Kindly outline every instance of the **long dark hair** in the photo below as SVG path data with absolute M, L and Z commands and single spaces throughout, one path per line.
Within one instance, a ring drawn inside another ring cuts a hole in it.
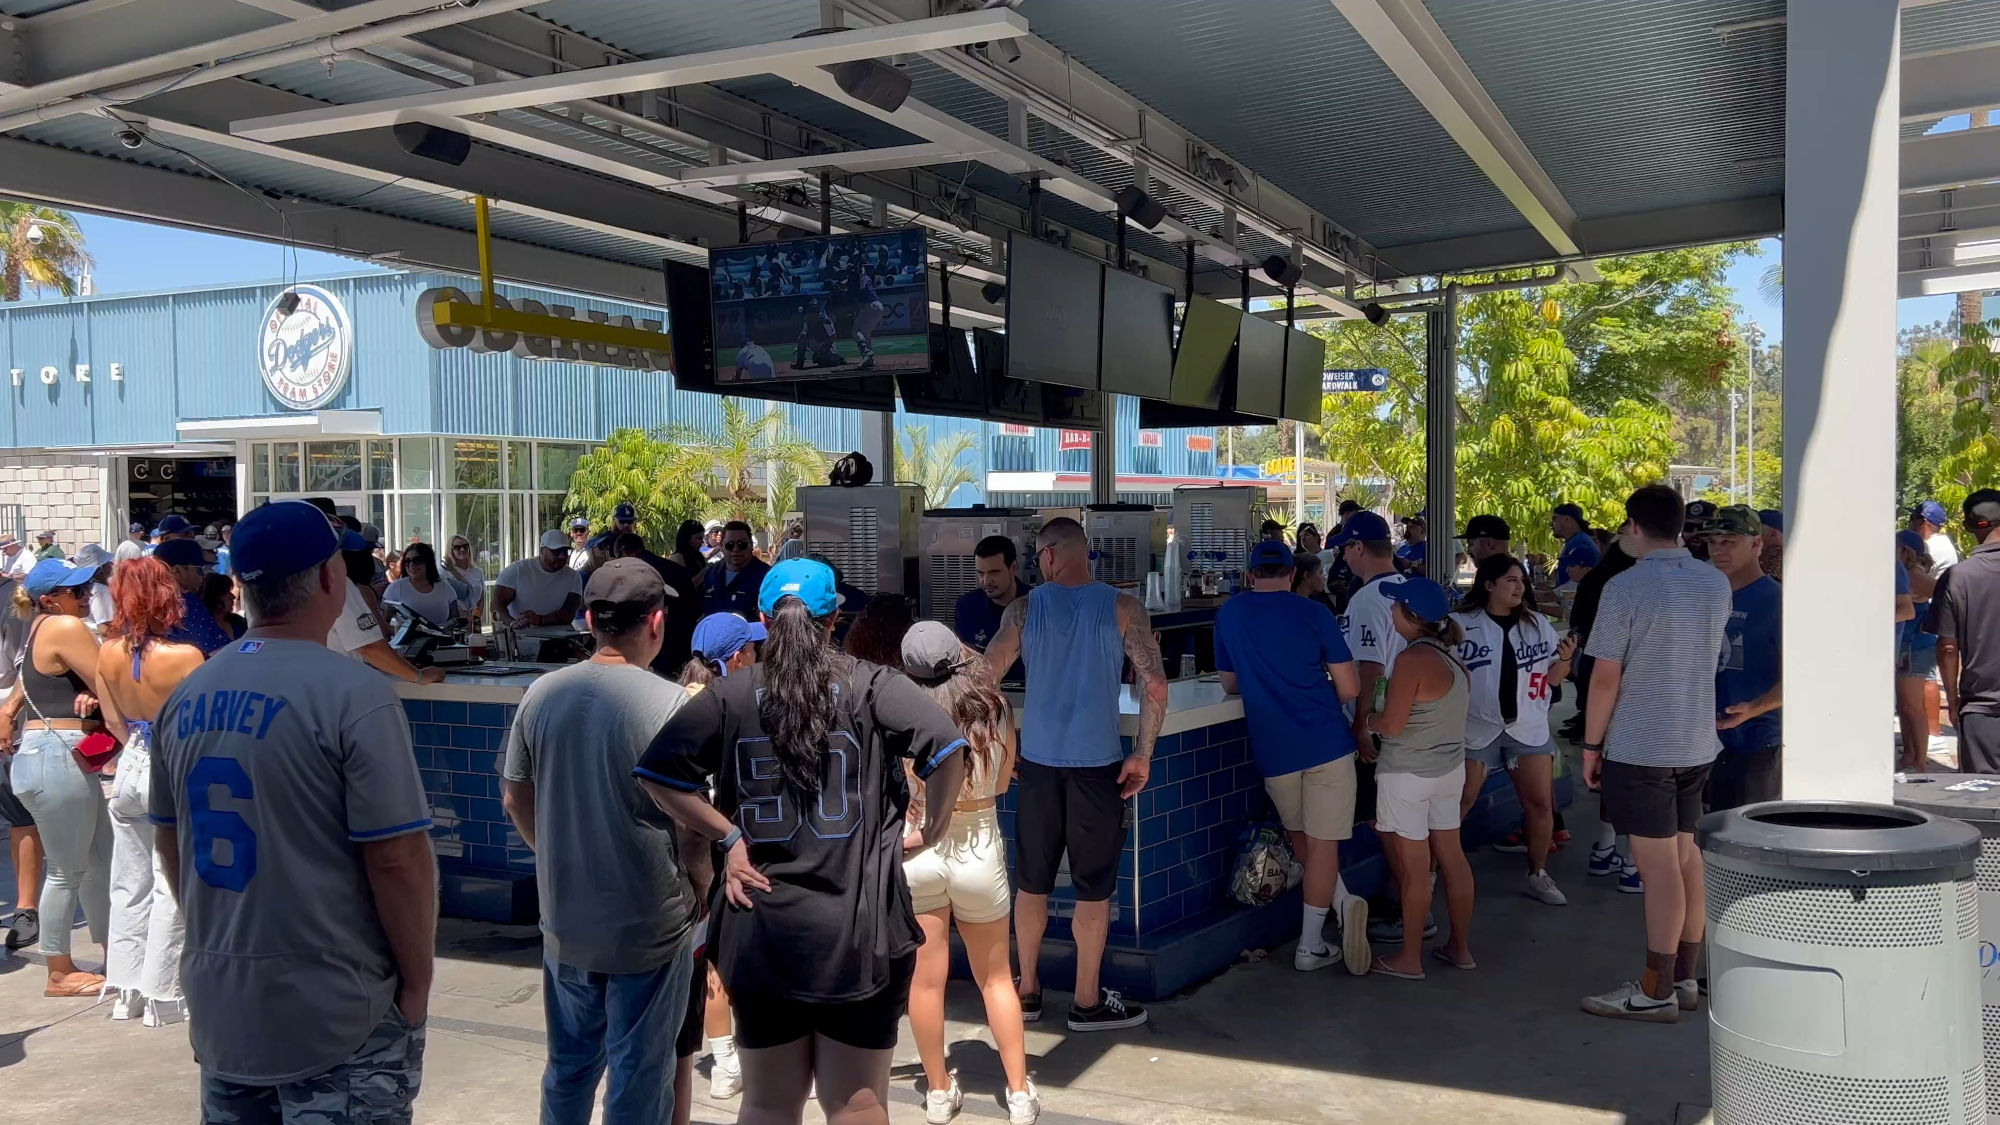
M 674 536 L 672 553 L 678 554 L 685 565 L 691 568 L 698 568 L 702 558 L 701 548 L 705 535 L 704 525 L 694 519 L 685 519 L 679 525 Z
M 434 549 L 427 543 L 417 542 L 409 545 L 402 553 L 402 576 L 406 578 L 411 577 L 413 566 L 418 565 L 422 566 L 429 581 L 435 585 L 443 581 Z
M 1001 756 L 1012 726 L 1011 708 L 994 683 L 992 671 L 976 650 L 962 646 L 961 663 L 946 679 L 935 681 L 911 679 L 949 714 L 966 739 L 969 767 L 966 774 L 964 798 L 974 799 L 988 795 L 972 791 L 974 785 L 987 776 Z M 921 819 L 923 786 L 914 785 L 910 816 L 914 820 Z
M 887 667 L 900 669 L 902 639 L 914 623 L 910 605 L 907 599 L 898 595 L 884 594 L 874 597 L 848 630 L 842 647 L 848 655 Z
M 1499 554 L 1489 556 L 1478 564 L 1470 588 L 1464 597 L 1464 603 L 1467 608 L 1485 610 L 1489 604 L 1492 586 L 1513 569 L 1521 569 L 1525 588 L 1528 578 L 1525 565 L 1518 559 L 1510 555 Z M 1516 611 L 1527 606 L 1527 591 L 1524 587 L 1523 601 Z
M 759 712 L 762 727 L 770 737 L 782 773 L 789 786 L 802 796 L 815 797 L 822 787 L 822 757 L 835 714 L 832 681 L 852 668 L 852 658 L 828 645 L 825 618 L 813 618 L 800 598 L 783 597 L 766 617 L 767 636 L 759 657 L 764 670 Z
M 682 686 L 709 685 L 722 677 L 720 662 L 711 660 L 698 653 L 694 653 L 683 666 L 676 680 Z

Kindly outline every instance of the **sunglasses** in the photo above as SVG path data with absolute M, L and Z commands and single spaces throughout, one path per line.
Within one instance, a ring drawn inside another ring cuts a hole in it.
M 724 541 L 721 545 L 724 550 L 745 550 L 750 549 L 751 543 L 747 540 L 731 540 L 729 541 Z

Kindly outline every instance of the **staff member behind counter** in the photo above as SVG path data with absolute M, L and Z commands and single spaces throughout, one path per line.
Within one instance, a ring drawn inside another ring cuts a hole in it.
M 444 671 L 436 667 L 419 670 L 390 645 L 361 587 L 372 577 L 372 556 L 359 533 L 345 529 L 330 498 L 318 497 L 304 501 L 324 513 L 340 540 L 338 545 L 349 575 L 342 611 L 328 634 L 325 647 L 361 661 L 390 676 L 416 683 L 436 683 L 444 681 Z M 235 577 L 246 584 L 258 581 L 258 574 L 244 569 L 240 560 L 235 560 Z
M 1018 550 L 1012 538 L 1002 535 L 990 535 L 979 541 L 975 548 L 977 587 L 958 598 L 954 610 L 955 632 L 964 643 L 983 652 L 998 633 L 1004 610 L 1017 599 L 1028 596 L 1029 588 L 1017 575 Z M 1022 666 L 1018 660 L 998 678 L 1017 681 L 1025 678 Z
M 569 567 L 569 543 L 561 532 L 551 529 L 542 534 L 538 557 L 519 561 L 506 568 L 497 579 L 493 605 L 496 620 L 522 626 L 567 624 L 575 620 L 581 601 L 582 585 L 579 573 Z

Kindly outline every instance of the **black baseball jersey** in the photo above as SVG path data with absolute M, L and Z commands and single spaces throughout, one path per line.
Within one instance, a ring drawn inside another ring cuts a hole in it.
M 787 784 L 757 710 L 768 665 L 759 664 L 714 682 L 673 715 L 637 764 L 634 775 L 681 791 L 702 792 L 713 778 L 716 806 L 742 829 L 750 858 L 773 883 L 769 893 L 751 892 L 754 909 L 746 912 L 729 907 L 720 877 L 712 892 L 709 949 L 725 984 L 732 993 L 753 992 L 801 1002 L 837 1003 L 868 998 L 887 986 L 892 962 L 911 953 L 921 941 L 902 867 L 902 837 L 910 793 L 899 758 L 913 758 L 920 778 L 966 744 L 949 716 L 906 677 L 877 665 L 836 656 L 836 716 L 823 751 L 821 792 L 805 801 Z

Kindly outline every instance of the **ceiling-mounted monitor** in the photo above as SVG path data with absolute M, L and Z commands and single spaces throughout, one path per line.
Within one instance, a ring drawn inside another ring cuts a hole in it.
M 1284 408 L 1285 342 L 1287 331 L 1281 324 L 1252 315 L 1244 315 L 1239 323 L 1235 371 L 1235 393 L 1233 409 L 1238 413 L 1269 419 L 1280 418 Z
M 925 233 L 921 227 L 862 234 L 839 234 L 717 248 L 709 253 L 716 383 L 733 391 L 746 384 L 786 380 L 850 379 L 876 372 L 900 374 L 927 371 L 931 363 Z
M 1174 357 L 1168 399 L 1176 404 L 1213 410 L 1221 407 L 1223 376 L 1235 345 L 1242 316 L 1239 309 L 1202 296 L 1192 296 L 1187 304 Z
M 1041 385 L 1008 377 L 1006 373 L 1006 357 L 1009 340 L 1005 334 L 989 329 L 974 329 L 973 346 L 976 366 L 985 384 L 987 418 L 996 421 L 1039 426 L 1043 424 L 1044 412 Z
M 970 344 L 965 329 L 933 325 L 930 332 L 932 355 L 931 369 L 925 373 L 899 373 L 897 381 L 903 403 L 910 412 L 932 415 L 978 418 L 987 417 L 987 397 L 985 383 L 974 363 Z
M 1094 390 L 1098 389 L 1103 266 L 1098 261 L 1076 255 L 1035 238 L 1018 234 L 1010 235 L 1007 268 L 1007 374 L 1016 379 Z
M 1113 268 L 1102 266 L 1103 282 L 1100 363 L 1100 387 L 1101 391 L 1155 399 L 1169 399 L 1173 366 L 1174 293 L 1170 288 Z
M 1323 380 L 1325 341 L 1311 333 L 1291 329 L 1285 336 L 1284 388 L 1282 417 L 1312 424 L 1321 422 L 1324 399 Z

